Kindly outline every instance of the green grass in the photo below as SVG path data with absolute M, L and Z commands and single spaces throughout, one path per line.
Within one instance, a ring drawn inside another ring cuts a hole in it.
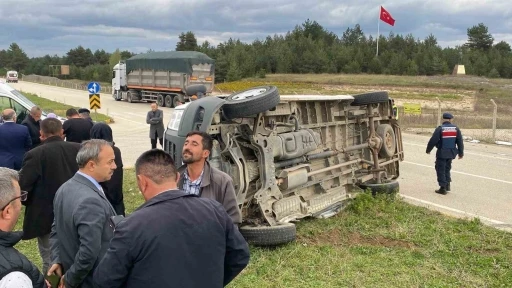
M 66 109 L 73 108 L 77 109 L 82 107 L 76 107 L 40 97 L 38 95 L 31 93 L 19 91 L 24 95 L 32 102 L 40 107 L 45 111 L 49 113 L 52 112 L 57 115 L 66 118 Z M 91 112 L 90 116 L 94 121 L 101 122 L 105 122 L 109 123 L 114 122 L 112 118 L 104 114 Z
M 300 222 L 297 226 L 298 238 L 296 242 L 277 248 L 265 248 L 251 247 L 251 260 L 249 266 L 231 283 L 229 287 L 381 287 L 508 287 L 512 281 L 512 234 L 486 226 L 476 220 L 466 220 L 451 218 L 430 210 L 408 204 L 400 200 L 382 197 L 374 198 L 366 194 L 361 194 L 347 209 L 331 219 L 313 219 Z M 125 174 L 124 190 L 127 213 L 131 212 L 144 201 L 138 191 L 133 169 L 126 169 Z M 41 263 L 35 240 L 22 242 L 16 247 L 40 267 Z M 21 227 L 22 219 L 19 220 L 17 228 Z

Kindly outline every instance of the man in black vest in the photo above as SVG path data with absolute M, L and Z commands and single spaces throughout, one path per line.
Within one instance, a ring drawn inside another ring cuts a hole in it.
M 451 177 L 450 173 L 452 160 L 458 155 L 458 159 L 462 159 L 464 154 L 464 148 L 462 136 L 460 129 L 455 125 L 450 122 L 453 118 L 452 114 L 448 113 L 443 113 L 443 124 L 436 128 L 427 146 L 426 153 L 429 155 L 434 146 L 437 147 L 435 168 L 437 175 L 437 179 L 440 189 L 436 190 L 435 193 L 446 195 L 450 188 Z
M 35 287 L 39 288 L 46 287 L 43 276 L 34 264 L 29 261 L 26 257 L 13 247 L 21 240 L 23 232 L 21 231 L 12 232 L 15 226 L 21 211 L 22 206 L 21 201 L 26 200 L 27 192 L 21 190 L 19 184 L 18 172 L 8 168 L 1 167 L 0 170 L 0 263 L 0 287 Z

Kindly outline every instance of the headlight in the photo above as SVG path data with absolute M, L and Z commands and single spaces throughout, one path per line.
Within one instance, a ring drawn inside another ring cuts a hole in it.
M 177 131 L 179 127 L 184 110 L 174 110 L 171 115 L 170 120 L 168 124 L 168 129 L 174 130 Z

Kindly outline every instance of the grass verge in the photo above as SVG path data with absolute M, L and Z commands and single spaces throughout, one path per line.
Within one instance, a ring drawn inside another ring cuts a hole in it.
M 45 111 L 49 113 L 52 112 L 57 115 L 66 118 L 66 109 L 73 108 L 77 109 L 81 107 L 76 107 L 40 97 L 36 94 L 19 91 L 24 95 L 32 102 L 40 107 Z M 114 119 L 104 114 L 91 112 L 91 117 L 93 121 L 100 122 L 113 123 Z
M 464 220 L 447 217 L 436 212 L 385 197 L 374 198 L 367 194 L 361 194 L 347 209 L 334 217 L 322 220 L 318 219 L 302 221 L 297 226 L 298 238 L 296 242 L 276 248 L 265 248 L 251 247 L 251 260 L 249 266 L 227 287 L 405 287 L 507 287 L 512 281 L 512 234 L 486 226 L 476 220 Z M 124 186 L 126 211 L 130 213 L 143 202 L 137 188 L 133 169 L 125 169 Z M 40 267 L 41 263 L 35 240 L 21 242 L 16 247 Z M 20 229 L 23 220 L 19 219 L 16 229 Z

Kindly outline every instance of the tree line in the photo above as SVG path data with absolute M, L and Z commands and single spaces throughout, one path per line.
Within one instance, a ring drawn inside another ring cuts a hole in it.
M 215 71 L 216 82 L 233 81 L 249 77 L 263 77 L 270 73 L 356 73 L 402 75 L 435 75 L 450 74 L 455 65 L 461 64 L 465 65 L 466 74 L 496 78 L 512 78 L 512 50 L 510 45 L 503 41 L 496 43 L 484 24 L 480 23 L 467 29 L 468 42 L 460 46 L 443 48 L 439 45 L 435 36 L 431 34 L 423 40 L 414 38 L 412 34 L 402 35 L 391 33 L 387 36 L 381 35 L 379 39 L 379 55 L 376 54 L 377 41 L 370 35 L 366 35 L 358 24 L 339 35 L 327 30 L 318 23 L 309 19 L 284 35 L 276 35 L 256 40 L 251 43 L 245 43 L 237 39 L 230 39 L 215 46 L 206 41 L 198 45 L 196 35 L 191 31 L 181 33 L 175 48 L 178 51 L 201 51 L 216 60 Z M 20 71 L 24 74 L 55 75 L 48 65 L 70 64 L 70 73 L 69 78 L 110 82 L 112 68 L 119 60 L 131 57 L 135 53 L 116 50 L 112 54 L 100 49 L 94 52 L 81 46 L 68 51 L 65 56 L 49 56 L 29 58 L 16 43 L 12 43 L 9 49 L 0 51 L 0 67 Z

